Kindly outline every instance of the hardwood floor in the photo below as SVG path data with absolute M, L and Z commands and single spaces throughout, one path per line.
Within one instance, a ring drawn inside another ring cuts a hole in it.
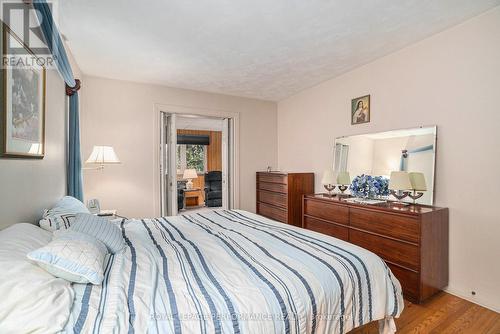
M 405 301 L 405 308 L 400 317 L 396 320 L 397 334 L 410 333 L 449 334 L 467 333 L 474 334 L 500 334 L 500 314 L 455 296 L 442 292 L 424 304 L 420 305 L 415 304 Z M 375 322 L 349 332 L 351 334 L 378 334 L 378 324 Z

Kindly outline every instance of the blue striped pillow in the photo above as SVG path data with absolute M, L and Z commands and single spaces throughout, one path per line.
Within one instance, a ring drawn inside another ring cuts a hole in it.
M 44 229 L 49 231 L 53 231 L 61 229 L 68 229 L 74 220 L 77 213 L 90 213 L 86 206 L 82 202 L 77 199 L 70 196 L 64 196 L 55 204 L 53 208 L 44 211 L 42 219 L 39 222 L 39 226 Z
M 69 230 L 71 230 L 91 235 L 106 245 L 110 253 L 114 254 L 121 251 L 126 246 L 120 228 L 116 225 L 108 221 L 108 219 L 90 214 L 80 213 L 75 216 L 76 217 Z

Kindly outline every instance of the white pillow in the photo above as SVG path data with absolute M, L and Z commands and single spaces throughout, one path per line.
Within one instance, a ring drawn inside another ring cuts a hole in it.
M 121 229 L 115 224 L 110 222 L 107 218 L 95 216 L 91 214 L 80 213 L 76 215 L 75 220 L 70 229 L 72 231 L 80 232 L 94 237 L 106 245 L 110 253 L 115 254 L 121 251 L 126 246 L 123 238 Z
M 53 233 L 45 231 L 34 225 L 28 224 L 15 224 L 0 232 L 0 333 L 55 333 L 63 330 L 69 317 L 74 297 L 74 293 L 69 282 L 53 276 L 27 259 L 26 254 L 35 249 L 43 246 L 50 242 Z
M 75 198 L 70 196 L 65 196 L 59 200 L 53 208 L 45 210 L 42 218 L 39 222 L 40 227 L 44 229 L 49 231 L 53 231 L 61 229 L 68 229 L 74 220 L 77 213 L 90 213 L 86 206 L 82 202 Z
M 64 233 L 58 234 L 53 241 L 43 247 L 30 252 L 27 256 L 30 260 L 34 261 L 41 267 L 55 276 L 77 283 L 90 283 L 98 285 L 103 281 L 104 261 L 108 253 L 105 245 L 94 237 L 81 233 L 73 231 L 67 231 Z

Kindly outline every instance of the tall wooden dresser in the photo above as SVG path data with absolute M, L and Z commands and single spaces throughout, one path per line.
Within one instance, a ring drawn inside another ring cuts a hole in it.
M 374 205 L 367 205 L 351 203 L 337 197 L 330 198 L 321 194 L 304 196 L 303 205 L 303 227 L 347 241 L 369 250 L 380 256 L 388 265 L 393 273 L 402 284 L 404 298 L 415 303 L 421 303 L 448 285 L 448 209 L 421 205 L 398 206 L 391 202 Z
M 257 214 L 285 223 L 297 226 L 302 226 L 302 196 L 306 194 L 312 194 L 314 191 L 314 173 L 293 173 L 271 172 L 257 172 L 256 178 Z

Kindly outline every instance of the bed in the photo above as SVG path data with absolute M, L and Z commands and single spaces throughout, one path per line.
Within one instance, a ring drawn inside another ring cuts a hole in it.
M 108 257 L 105 263 L 104 281 L 101 285 L 83 284 L 72 284 L 74 302 L 68 310 L 63 332 L 68 333 L 342 333 L 379 319 L 381 332 L 395 332 L 393 317 L 398 317 L 403 309 L 403 299 L 400 284 L 380 258 L 367 250 L 334 238 L 277 222 L 245 211 L 235 210 L 218 210 L 200 214 L 150 219 L 117 221 L 127 246 L 123 252 Z

